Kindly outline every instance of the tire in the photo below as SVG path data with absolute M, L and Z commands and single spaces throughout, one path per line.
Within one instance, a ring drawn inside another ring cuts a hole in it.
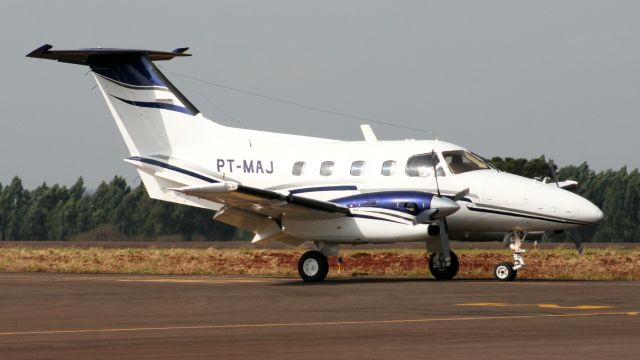
M 325 255 L 318 251 L 313 250 L 305 253 L 300 257 L 298 265 L 298 271 L 301 278 L 306 282 L 321 282 L 326 278 L 329 268 L 328 261 Z
M 442 269 L 436 268 L 435 260 L 437 255 L 436 253 L 432 253 L 429 258 L 429 269 L 433 277 L 438 280 L 449 280 L 453 278 L 457 275 L 459 268 L 459 263 L 458 259 L 456 255 L 453 251 L 450 251 L 451 263 L 447 268 Z
M 517 270 L 514 270 L 513 267 L 514 265 L 510 262 L 503 262 L 496 265 L 494 271 L 494 275 L 498 280 L 503 281 L 512 281 L 516 278 L 517 274 Z

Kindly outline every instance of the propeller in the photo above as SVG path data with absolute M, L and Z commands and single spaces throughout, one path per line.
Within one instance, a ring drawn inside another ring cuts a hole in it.
M 549 241 L 555 237 L 556 235 L 564 233 L 573 242 L 578 253 L 581 255 L 583 254 L 585 248 L 583 243 L 582 243 L 580 234 L 573 231 L 565 230 L 558 230 L 554 231 L 545 231 L 541 237 L 542 241 Z
M 576 249 L 580 255 L 583 255 L 584 249 L 584 244 L 582 243 L 580 234 L 577 234 L 571 231 L 567 231 L 567 234 L 569 238 L 573 240 Z
M 465 188 L 454 195 L 453 200 L 457 202 L 458 201 L 462 199 L 469 194 L 469 188 Z
M 414 225 L 419 224 L 429 223 L 439 226 L 439 231 L 442 251 L 444 255 L 444 263 L 448 266 L 451 262 L 449 246 L 449 232 L 447 220 L 448 216 L 458 211 L 460 207 L 456 202 L 470 193 L 468 188 L 462 190 L 457 193 L 451 198 L 442 196 L 439 186 L 438 174 L 436 167 L 436 153 L 432 150 L 433 155 L 432 162 L 433 169 L 436 185 L 437 195 L 432 197 L 430 209 L 418 214 L 414 219 Z
M 558 177 L 556 172 L 554 168 L 554 164 L 552 159 L 548 159 L 550 160 L 547 163 L 548 169 L 549 167 L 549 172 L 551 173 L 552 177 L 554 180 L 557 187 L 560 187 Z
M 550 158 L 547 164 L 550 172 L 555 183 L 558 188 L 563 188 L 567 190 L 575 190 L 577 183 L 576 181 L 570 182 L 570 185 L 560 187 L 560 184 L 557 173 L 555 170 L 553 160 Z M 566 231 L 567 236 L 573 241 L 576 249 L 581 256 L 584 251 L 584 246 L 581 241 L 581 237 L 579 234 L 575 234 L 571 231 Z M 561 232 L 553 231 L 548 231 L 543 234 L 543 239 L 549 239 Z M 563 183 L 568 183 L 567 181 Z

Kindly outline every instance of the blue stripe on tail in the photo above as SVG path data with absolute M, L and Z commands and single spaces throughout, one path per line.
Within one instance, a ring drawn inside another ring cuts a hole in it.
M 126 84 L 136 86 L 158 86 L 168 88 L 161 77 L 155 71 L 151 62 L 139 57 L 138 59 L 134 58 L 126 62 L 116 62 L 102 65 L 100 64 L 94 64 L 90 65 L 93 71 L 107 78 Z
M 113 95 L 111 96 L 121 101 L 131 105 L 143 107 L 152 108 L 162 109 L 184 113 L 190 115 L 196 115 L 192 111 L 185 107 L 180 106 L 172 104 L 155 102 L 144 102 L 127 100 Z

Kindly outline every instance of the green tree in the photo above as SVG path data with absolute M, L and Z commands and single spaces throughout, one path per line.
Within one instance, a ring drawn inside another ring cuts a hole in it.
M 20 178 L 16 176 L 12 179 L 11 184 L 7 186 L 3 192 L 3 202 L 2 207 L 5 214 L 6 228 L 4 229 L 4 239 L 11 240 L 20 240 L 20 231 L 22 219 L 29 197 L 29 192 L 24 189 Z

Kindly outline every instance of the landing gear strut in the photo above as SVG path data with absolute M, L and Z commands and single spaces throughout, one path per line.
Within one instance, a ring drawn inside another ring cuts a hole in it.
M 516 278 L 518 269 L 523 268 L 525 264 L 523 255 L 525 251 L 522 247 L 526 234 L 519 231 L 514 231 L 507 234 L 504 241 L 509 243 L 509 247 L 513 252 L 513 256 L 514 262 L 503 262 L 498 264 L 494 270 L 494 274 L 497 279 L 503 281 L 511 281 Z
M 439 280 L 449 280 L 453 278 L 457 273 L 459 269 L 459 263 L 458 259 L 456 255 L 453 251 L 450 251 L 450 261 L 448 265 L 443 253 L 432 253 L 429 258 L 429 269 L 433 277 Z

